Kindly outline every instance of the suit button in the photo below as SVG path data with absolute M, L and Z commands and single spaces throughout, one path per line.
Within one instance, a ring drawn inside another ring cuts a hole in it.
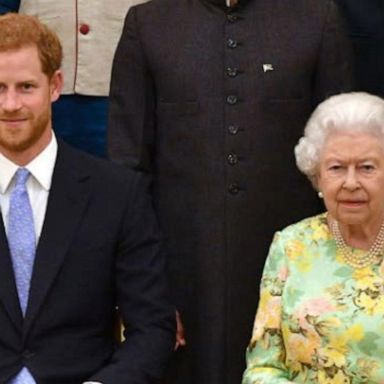
M 233 166 L 234 164 L 235 166 L 238 162 L 238 156 L 236 154 L 230 153 L 227 158 L 228 163 Z
M 228 47 L 234 49 L 232 48 L 236 48 L 238 44 L 236 40 L 234 39 L 229 38 L 227 41 L 227 45 Z
M 29 350 L 24 350 L 22 354 L 23 358 L 26 360 L 28 360 L 32 358 L 35 354 L 35 353 Z
M 235 125 L 229 125 L 228 128 L 229 133 L 232 135 L 236 135 L 238 133 L 239 129 L 239 127 Z
M 240 189 L 238 184 L 236 183 L 231 183 L 230 185 L 229 183 L 228 189 L 229 193 L 233 195 L 235 195 L 239 193 Z
M 227 20 L 232 23 L 238 20 L 238 17 L 236 15 L 232 14 L 227 14 Z
M 226 70 L 226 72 L 229 77 L 233 77 L 237 76 L 238 72 L 238 70 L 239 69 L 235 68 L 228 67 Z
M 81 24 L 79 30 L 81 34 L 86 35 L 89 33 L 90 29 L 89 25 L 87 24 Z
M 234 95 L 230 95 L 226 97 L 228 98 L 226 99 L 228 104 L 232 105 L 236 104 L 238 100 L 236 96 Z

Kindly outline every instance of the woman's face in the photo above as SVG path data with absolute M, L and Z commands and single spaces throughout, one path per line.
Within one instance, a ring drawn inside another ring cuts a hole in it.
M 319 190 L 323 193 L 325 206 L 334 219 L 345 225 L 375 225 L 380 224 L 384 217 L 384 146 L 377 137 L 370 134 L 360 133 L 337 132 L 331 134 L 326 141 L 320 160 L 317 182 Z

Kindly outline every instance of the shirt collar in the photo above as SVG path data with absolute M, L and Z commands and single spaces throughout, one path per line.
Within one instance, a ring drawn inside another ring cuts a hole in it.
M 52 137 L 50 142 L 44 150 L 29 163 L 24 168 L 28 169 L 31 174 L 46 192 L 50 190 L 53 172 L 56 160 L 58 147 L 56 138 L 52 130 Z M 3 194 L 6 192 L 10 185 L 15 173 L 20 166 L 14 163 L 0 153 L 0 193 Z

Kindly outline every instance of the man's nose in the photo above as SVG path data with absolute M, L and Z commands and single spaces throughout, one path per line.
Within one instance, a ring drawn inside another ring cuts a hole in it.
M 9 112 L 13 112 L 19 110 L 21 107 L 21 101 L 20 97 L 16 91 L 12 90 L 7 90 L 0 98 L 0 106 L 3 110 L 4 111 Z

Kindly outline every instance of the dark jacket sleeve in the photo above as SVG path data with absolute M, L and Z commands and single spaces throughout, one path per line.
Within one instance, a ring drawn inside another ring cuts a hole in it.
M 175 340 L 175 310 L 168 300 L 165 273 L 165 260 L 161 247 L 161 238 L 158 226 L 148 193 L 148 182 L 142 176 L 138 176 L 131 194 L 132 188 L 121 193 L 127 193 L 127 205 L 124 210 L 120 239 L 117 249 L 115 266 L 117 302 L 125 328 L 125 340 L 116 351 L 107 365 L 89 379 L 106 384 L 147 384 L 159 382 L 164 372 L 168 359 L 173 351 Z
M 336 4 L 332 1 L 327 1 L 327 11 L 325 21 L 323 28 L 322 39 L 319 51 L 318 64 L 314 79 L 314 96 L 313 105 L 316 106 L 317 104 L 333 94 L 344 92 L 348 92 L 354 89 L 354 73 L 351 43 L 347 35 L 344 19 L 340 16 Z
M 139 29 L 137 25 L 137 7 L 132 7 L 127 14 L 121 38 L 116 51 L 113 64 L 110 97 L 108 136 L 109 155 L 112 160 L 126 165 L 131 168 L 149 171 L 151 170 L 151 161 L 154 144 L 155 97 L 154 86 L 143 51 L 140 39 Z
M 4 1 L 0 1 L 0 14 L 3 14 L 9 12 L 17 12 L 19 9 L 20 4 L 20 0 L 2 0 Z
M 337 0 L 342 13 L 345 17 L 347 22 L 350 37 L 353 45 L 356 73 L 357 89 L 384 96 L 384 0 L 368 0 L 364 1 L 356 0 Z

